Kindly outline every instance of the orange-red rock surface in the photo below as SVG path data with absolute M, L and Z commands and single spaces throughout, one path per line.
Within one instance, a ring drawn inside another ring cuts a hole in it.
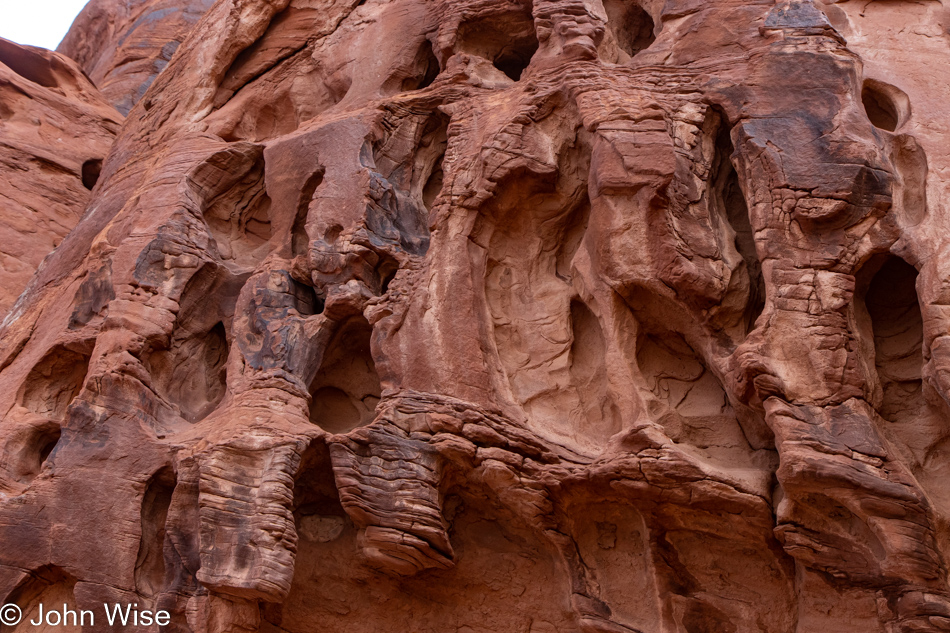
M 102 162 L 115 139 L 122 117 L 103 98 L 72 60 L 44 49 L 22 46 L 0 38 L 0 220 L 0 322 L 6 316 L 45 256 L 56 247 L 76 224 L 90 200 L 90 191 L 95 185 Z
M 58 48 L 59 52 L 75 60 L 100 90 L 103 96 L 124 115 L 139 101 L 156 77 L 162 71 L 190 30 L 212 4 L 214 0 L 89 0 Z
M 214 3 L 91 1 L 60 48 L 92 78 L 49 107 L 73 131 L 61 153 L 75 182 L 91 141 L 78 130 L 117 128 L 91 195 L 74 187 L 61 195 L 80 222 L 43 263 L 0 330 L 0 597 L 33 615 L 41 602 L 97 610 L 104 601 L 169 611 L 173 631 L 492 633 L 906 633 L 950 630 L 950 217 L 948 213 L 948 16 L 937 2 L 760 2 L 672 0 L 218 0 Z M 13 101 L 0 91 L 0 148 L 8 146 L 46 94 L 27 76 Z M 2 167 L 0 199 L 48 190 L 43 169 Z M 0 57 L 0 90 L 9 85 L 7 57 Z

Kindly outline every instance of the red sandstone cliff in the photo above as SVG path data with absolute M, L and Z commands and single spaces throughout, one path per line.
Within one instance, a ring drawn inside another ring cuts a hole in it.
M 169 611 L 174 631 L 362 631 L 488 633 L 903 633 L 950 630 L 947 557 L 950 552 L 950 305 L 947 17 L 938 2 L 736 2 L 577 0 L 218 0 L 214 3 L 92 0 L 60 47 L 89 76 L 59 54 L 2 44 L 0 63 L 0 253 L 24 263 L 3 269 L 7 311 L 33 267 L 53 247 L 0 329 L 0 596 L 30 612 L 41 602 L 84 608 L 125 601 Z M 103 158 L 100 174 L 96 180 L 82 165 Z

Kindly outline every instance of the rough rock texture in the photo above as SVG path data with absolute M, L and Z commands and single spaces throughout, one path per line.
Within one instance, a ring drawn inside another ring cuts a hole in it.
M 190 30 L 212 4 L 214 0 L 89 0 L 58 48 L 58 52 L 75 59 L 107 99 L 125 116 L 135 105 L 169 61 Z
M 0 334 L 0 596 L 29 610 L 42 601 L 91 608 L 107 600 L 168 609 L 174 631 L 346 631 L 582 633 L 903 633 L 950 630 L 947 557 L 950 552 L 950 220 L 948 216 L 947 15 L 937 2 L 847 2 L 543 0 L 219 0 L 198 21 L 141 98 L 137 95 L 182 23 L 156 16 L 139 38 L 141 67 L 120 63 L 120 50 L 143 26 L 94 3 L 64 43 L 114 103 L 135 103 L 115 139 L 83 219 L 39 270 Z
M 78 221 L 90 199 L 89 191 L 95 185 L 101 165 L 113 142 L 122 118 L 103 98 L 72 60 L 44 49 L 21 46 L 0 38 L 0 219 L 0 322 L 6 316 L 44 257 L 58 245 Z

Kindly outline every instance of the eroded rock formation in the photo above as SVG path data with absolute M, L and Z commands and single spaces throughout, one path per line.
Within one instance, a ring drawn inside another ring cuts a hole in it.
M 63 44 L 113 104 L 128 112 L 104 163 L 82 219 L 42 265 L 0 332 L 0 595 L 19 604 L 130 602 L 170 611 L 175 631 L 347 631 L 583 633 L 903 633 L 950 630 L 950 487 L 950 286 L 946 104 L 947 19 L 939 4 L 612 0 L 219 0 L 211 6 L 148 1 L 124 5 L 93 1 Z M 21 177 L 36 188 L 42 171 Z
M 0 218 L 0 321 L 6 316 L 45 256 L 56 247 L 76 224 L 90 199 L 90 191 L 96 183 L 102 163 L 114 140 L 122 118 L 103 98 L 72 60 L 44 49 L 21 46 L 0 38 Z

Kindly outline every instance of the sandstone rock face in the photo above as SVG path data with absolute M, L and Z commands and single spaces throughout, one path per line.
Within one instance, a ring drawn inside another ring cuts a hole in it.
M 101 165 L 113 142 L 122 118 L 103 98 L 72 60 L 43 49 L 21 46 L 0 38 L 0 218 L 0 321 L 5 317 L 44 257 L 58 245 L 78 221 L 90 199 L 90 191 L 96 183 Z
M 167 64 L 176 50 L 194 25 L 211 5 L 214 0 L 90 0 L 76 19 L 71 29 L 59 46 L 57 51 L 74 59 L 113 105 L 124 115 L 128 113 Z
M 936 3 L 553 0 L 218 0 L 190 30 L 163 70 L 154 63 L 178 26 L 137 34 L 153 83 L 118 52 L 138 31 L 116 5 L 93 3 L 64 44 L 113 103 L 131 105 L 80 222 L 42 265 L 0 333 L 0 594 L 29 613 L 42 601 L 90 609 L 111 601 L 169 610 L 174 631 L 335 631 L 587 633 L 903 633 L 950 630 L 947 557 L 950 552 L 950 264 L 948 231 L 947 16 Z M 142 2 L 122 11 L 192 10 L 191 5 Z

